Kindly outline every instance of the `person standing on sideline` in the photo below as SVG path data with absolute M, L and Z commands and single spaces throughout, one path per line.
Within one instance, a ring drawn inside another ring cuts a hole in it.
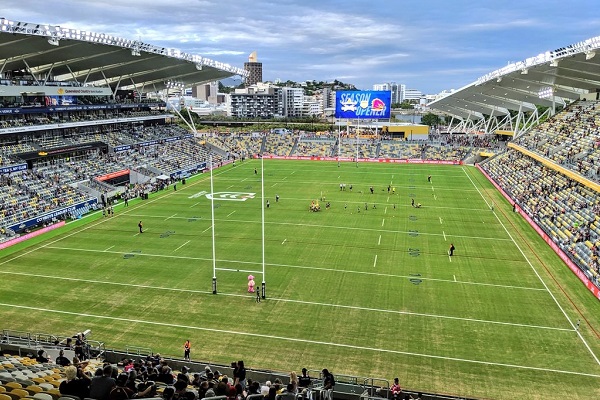
M 190 360 L 191 344 L 189 340 L 185 340 L 187 341 L 184 344 L 184 359 L 189 361 Z
M 138 224 L 139 232 L 139 233 L 143 233 L 143 225 L 141 219 Z
M 268 199 L 266 202 L 266 208 L 270 208 L 270 203 Z
M 254 172 L 254 174 L 257 175 L 257 170 L 255 167 Z
M 277 193 L 276 196 L 276 202 L 278 202 L 280 197 Z
M 428 175 L 428 179 L 427 177 L 429 183 L 430 181 L 431 183 L 431 175 Z
M 257 289 L 256 292 L 256 303 L 260 303 L 261 301 L 260 293 L 260 289 Z
M 578 318 L 576 325 L 576 329 L 578 332 L 580 325 L 580 321 Z
M 449 256 L 453 256 L 453 253 L 455 249 L 455 247 L 451 242 L 450 247 L 448 252 Z
M 127 207 L 128 207 L 128 197 L 129 197 L 126 193 L 124 196 L 124 206 Z

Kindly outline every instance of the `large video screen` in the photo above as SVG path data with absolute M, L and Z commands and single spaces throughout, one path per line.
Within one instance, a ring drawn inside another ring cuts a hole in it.
M 389 119 L 391 106 L 391 91 L 336 91 L 336 107 L 335 114 L 336 118 L 353 119 Z

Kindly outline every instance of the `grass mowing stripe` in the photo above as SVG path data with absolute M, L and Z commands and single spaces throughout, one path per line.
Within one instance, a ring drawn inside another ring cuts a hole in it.
M 556 373 L 590 377 L 596 378 L 600 378 L 600 375 L 588 373 L 546 368 L 526 366 L 514 364 L 502 363 L 498 363 L 486 361 L 433 355 L 429 354 L 402 351 L 369 347 L 322 341 L 308 340 L 304 339 L 261 334 L 211 328 L 169 323 L 165 322 L 150 321 L 93 314 L 69 312 L 70 311 L 47 309 L 43 308 L 9 304 L 5 303 L 0 303 L 0 307 L 13 308 L 75 316 L 126 322 L 129 323 L 136 323 L 155 326 L 164 326 L 174 328 L 197 330 L 209 332 L 253 337 L 301 343 L 308 343 L 312 345 L 321 345 L 331 347 L 337 347 L 403 355 L 413 356 L 425 358 L 447 360 L 484 365 L 499 366 L 503 367 Z
M 265 221 L 265 225 L 274 225 L 293 226 L 315 228 L 324 229 L 322 228 L 345 230 L 349 230 L 369 232 L 378 232 L 402 234 L 410 234 L 410 231 L 383 229 L 357 227 L 339 226 L 301 223 L 283 222 Z M 447 236 L 458 238 L 472 239 L 477 240 L 510 241 L 512 240 L 509 238 L 485 237 L 477 236 L 455 235 L 448 234 Z M 229 219 L 223 219 L 215 218 L 215 221 L 248 224 L 259 224 L 262 222 L 260 221 Z M 142 218 L 165 218 L 162 216 L 147 214 L 128 214 L 131 216 Z M 440 234 L 434 233 L 420 232 L 420 235 L 437 236 L 444 236 Z M 188 217 L 173 217 L 173 219 L 188 219 Z
M 331 268 L 315 267 L 285 264 L 278 264 L 266 263 L 265 265 L 273 267 L 280 267 L 302 269 L 307 269 L 319 271 L 326 271 L 340 273 L 367 275 L 372 275 L 384 277 L 399 278 L 412 278 L 412 276 L 406 275 L 401 275 L 378 273 L 364 271 L 342 270 Z M 541 288 L 487 283 L 466 281 L 458 281 L 457 283 L 469 285 L 476 285 L 502 288 L 540 291 L 544 291 L 547 289 Z M 212 261 L 212 258 L 183 256 L 168 255 L 144 253 L 139 253 L 137 257 L 158 257 L 193 260 L 204 261 Z M 115 251 L 110 252 L 105 250 L 84 249 L 52 246 L 47 246 L 50 249 L 76 251 L 98 253 L 110 253 L 123 255 L 128 253 Z M 235 260 L 217 259 L 216 262 L 225 263 L 262 265 L 262 262 L 256 262 L 240 260 Z M 436 282 L 448 282 L 453 283 L 454 281 L 445 279 L 421 277 L 418 279 Z M 18 274 L 14 272 L 0 271 L 0 274 Z

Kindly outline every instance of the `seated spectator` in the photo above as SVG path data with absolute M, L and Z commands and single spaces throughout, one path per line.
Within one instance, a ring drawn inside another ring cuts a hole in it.
M 128 374 L 122 373 L 117 377 L 115 386 L 111 390 L 109 396 L 109 400 L 126 400 L 134 397 L 135 392 L 128 387 L 127 388 L 127 383 L 129 379 Z
M 41 350 L 38 350 L 36 360 L 39 363 L 47 363 L 49 362 L 49 358 L 47 358 L 47 355 L 43 349 L 39 349 Z
M 402 389 L 399 383 L 399 378 L 395 377 L 397 378 L 394 378 L 394 382 L 393 384 L 390 388 L 391 393 L 393 397 L 393 399 L 397 399 L 400 400 L 402 397 Z
M 98 400 L 109 400 L 110 393 L 116 384 L 115 378 L 112 378 L 113 372 L 113 368 L 111 364 L 106 364 L 102 370 L 102 375 L 93 377 L 90 386 L 90 393 L 89 397 Z
M 61 395 L 67 395 L 79 397 L 81 399 L 89 397 L 91 379 L 83 370 L 83 368 L 78 368 L 72 365 L 66 367 L 64 371 L 66 379 L 60 383 L 59 390 Z
M 174 399 L 181 400 L 196 400 L 196 396 L 193 391 L 187 390 L 187 386 L 188 386 L 186 382 L 181 380 L 178 380 L 174 385 L 175 390 Z
M 57 364 L 64 367 L 69 366 L 71 363 L 69 359 L 64 356 L 64 351 L 62 350 L 60 350 L 59 355 L 56 359 L 56 364 Z

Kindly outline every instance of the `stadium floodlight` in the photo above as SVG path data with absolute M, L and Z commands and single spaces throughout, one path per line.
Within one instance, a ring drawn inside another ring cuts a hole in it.
M 198 63 L 196 64 L 195 65 L 196 69 L 199 71 L 201 71 L 203 68 L 202 64 Z
M 496 82 L 500 83 L 502 81 L 502 77 L 498 77 L 496 80 Z
M 59 46 L 59 39 L 55 37 L 49 37 L 48 39 L 48 43 L 51 45 L 55 46 Z
M 542 87 L 538 92 L 538 97 L 541 99 L 549 99 L 553 97 L 554 89 L 551 87 Z
M 586 58 L 585 56 L 586 60 L 589 60 L 593 58 L 596 54 L 596 52 L 592 51 L 587 51 L 589 52 L 585 52 Z
M 525 75 L 528 74 L 529 70 L 528 68 L 525 68 L 521 70 L 521 74 Z
M 132 48 L 131 51 L 131 55 L 134 56 L 141 56 L 141 54 L 139 50 L 140 49 L 134 48 Z
M 558 67 L 559 61 L 558 59 L 553 59 L 550 63 L 549 65 L 553 67 Z

